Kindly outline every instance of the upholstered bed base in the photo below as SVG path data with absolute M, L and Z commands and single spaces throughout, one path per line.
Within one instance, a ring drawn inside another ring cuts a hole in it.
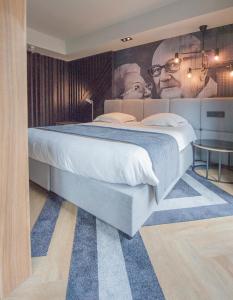
M 80 207 L 132 237 L 140 228 L 154 209 L 156 205 L 154 189 L 148 185 L 140 185 L 133 187 L 122 184 L 113 184 L 82 177 L 50 166 L 41 162 L 29 158 L 29 168 L 30 180 L 36 183 L 47 190 L 57 194 Z M 180 167 L 179 176 L 168 189 L 163 196 L 165 197 L 192 163 L 192 149 L 190 145 L 180 153 Z
M 141 185 L 134 187 L 121 184 L 112 184 L 82 177 L 47 165 L 35 160 L 30 159 L 30 179 L 46 189 L 52 191 L 82 208 L 131 236 L 135 234 L 149 216 L 155 207 L 156 203 L 153 188 L 147 185 Z M 112 112 L 120 112 L 129 113 L 135 116 L 138 121 L 149 115 L 160 112 L 170 112 L 178 114 L 186 118 L 192 125 L 197 135 L 197 138 L 208 138 L 221 139 L 233 141 L 233 98 L 214 98 L 212 99 L 153 99 L 141 100 L 137 99 L 123 100 L 118 99 L 110 100 L 106 100 L 104 109 L 105 113 Z M 190 144 L 180 155 L 180 174 L 176 181 L 169 187 L 164 196 L 168 193 L 179 179 L 185 172 L 192 162 L 192 149 Z M 201 159 L 205 158 L 205 153 L 201 152 Z M 211 160 L 214 161 L 218 159 L 212 155 Z M 224 157 L 222 162 L 226 162 L 226 157 Z M 233 165 L 233 157 L 231 163 Z

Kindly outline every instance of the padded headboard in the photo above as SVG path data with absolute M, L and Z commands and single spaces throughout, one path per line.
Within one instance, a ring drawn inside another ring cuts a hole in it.
M 104 111 L 105 113 L 116 112 L 120 112 L 130 114 L 136 117 L 137 120 L 140 121 L 144 118 L 144 112 L 143 114 L 144 109 L 143 107 L 144 105 L 142 100 L 140 99 L 134 99 L 126 100 L 116 99 L 114 100 L 105 100 L 104 105 Z
M 123 99 L 106 100 L 104 104 L 104 109 L 105 113 L 112 112 L 119 112 L 128 113 L 134 115 L 137 119 L 139 121 L 148 116 L 156 113 L 165 112 L 171 112 L 182 116 L 188 120 L 195 130 L 198 138 L 208 138 L 206 137 L 224 139 L 233 141 L 233 98 L 209 98 L 205 99 L 189 98 L 183 98 L 181 99 L 133 99 L 121 100 Z
M 113 100 L 105 100 L 104 105 L 104 111 L 105 113 L 116 112 L 120 112 L 130 114 L 136 117 L 137 121 L 141 121 L 144 118 L 150 115 L 161 112 L 169 112 L 169 100 L 167 99 L 147 99 L 143 100 L 139 99 L 133 99 L 125 100 L 119 99 L 115 99 Z

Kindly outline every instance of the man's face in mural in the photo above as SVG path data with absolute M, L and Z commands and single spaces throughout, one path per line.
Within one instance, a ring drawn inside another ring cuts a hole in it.
M 197 70 L 193 71 L 191 80 L 187 76 L 187 72 L 189 67 L 193 67 L 193 61 L 198 67 L 201 63 L 201 55 L 193 55 L 188 54 L 183 56 L 179 63 L 175 63 L 174 58 L 176 52 L 185 52 L 196 51 L 200 49 L 200 42 L 197 38 L 192 35 L 188 35 L 183 38 L 182 41 L 176 38 L 163 41 L 158 47 L 155 52 L 153 57 L 152 64 L 150 71 L 154 81 L 157 93 L 161 98 L 165 98 L 186 97 L 190 98 L 192 97 L 196 97 L 203 88 L 205 84 L 206 70 Z

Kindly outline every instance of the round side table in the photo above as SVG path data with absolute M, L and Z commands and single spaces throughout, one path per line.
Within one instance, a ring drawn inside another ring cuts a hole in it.
M 232 172 L 233 170 L 231 167 L 231 153 L 233 153 L 233 142 L 210 139 L 200 139 L 202 140 L 197 140 L 192 143 L 193 149 L 193 164 L 192 168 L 194 172 L 198 175 L 202 177 L 204 177 L 196 172 L 196 168 L 198 167 L 205 166 L 206 168 L 206 174 L 205 178 L 209 180 L 214 181 L 225 183 L 233 183 L 233 181 L 223 181 L 221 180 L 222 170 L 222 154 L 225 154 L 224 153 L 228 155 L 228 167 Z M 218 153 L 218 180 L 212 179 L 211 180 L 208 176 L 209 171 L 210 159 L 211 152 L 214 152 Z M 196 165 L 195 153 L 197 148 L 205 150 L 207 154 L 207 158 L 205 164 L 200 165 Z

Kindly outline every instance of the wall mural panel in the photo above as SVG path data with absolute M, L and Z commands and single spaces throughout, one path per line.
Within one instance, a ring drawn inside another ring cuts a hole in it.
M 206 31 L 203 44 L 202 33 L 198 32 L 130 48 L 118 51 L 114 53 L 114 67 L 113 94 L 114 98 L 130 99 L 137 98 L 143 99 L 148 98 L 209 98 L 219 96 L 224 97 L 233 96 L 233 76 L 230 75 L 230 64 L 233 60 L 233 24 L 221 27 L 212 29 Z M 219 59 L 216 61 L 214 49 L 219 48 Z M 204 56 L 199 50 L 203 48 L 206 49 L 213 49 L 213 51 L 207 51 Z M 179 53 L 179 59 L 175 62 L 175 53 Z M 187 74 L 190 67 L 191 69 L 191 74 Z
M 219 48 L 219 60 L 215 61 L 214 51 L 207 52 L 207 57 L 195 52 L 202 48 L 202 33 L 198 32 L 165 40 L 142 45 L 114 52 L 109 52 L 69 62 L 62 61 L 35 53 L 28 52 L 28 105 L 29 127 L 55 124 L 56 121 L 75 120 L 85 122 L 91 120 L 91 105 L 82 100 L 89 98 L 94 101 L 94 117 L 103 113 L 105 99 L 114 98 L 132 99 L 196 97 L 233 97 L 233 76 L 229 75 L 230 68 L 226 68 L 233 59 L 233 24 L 205 31 L 204 49 L 214 49 Z M 176 52 L 180 52 L 178 63 L 173 63 Z M 192 68 L 192 77 L 188 79 L 187 74 L 189 68 Z M 203 64 L 209 68 L 199 68 Z

